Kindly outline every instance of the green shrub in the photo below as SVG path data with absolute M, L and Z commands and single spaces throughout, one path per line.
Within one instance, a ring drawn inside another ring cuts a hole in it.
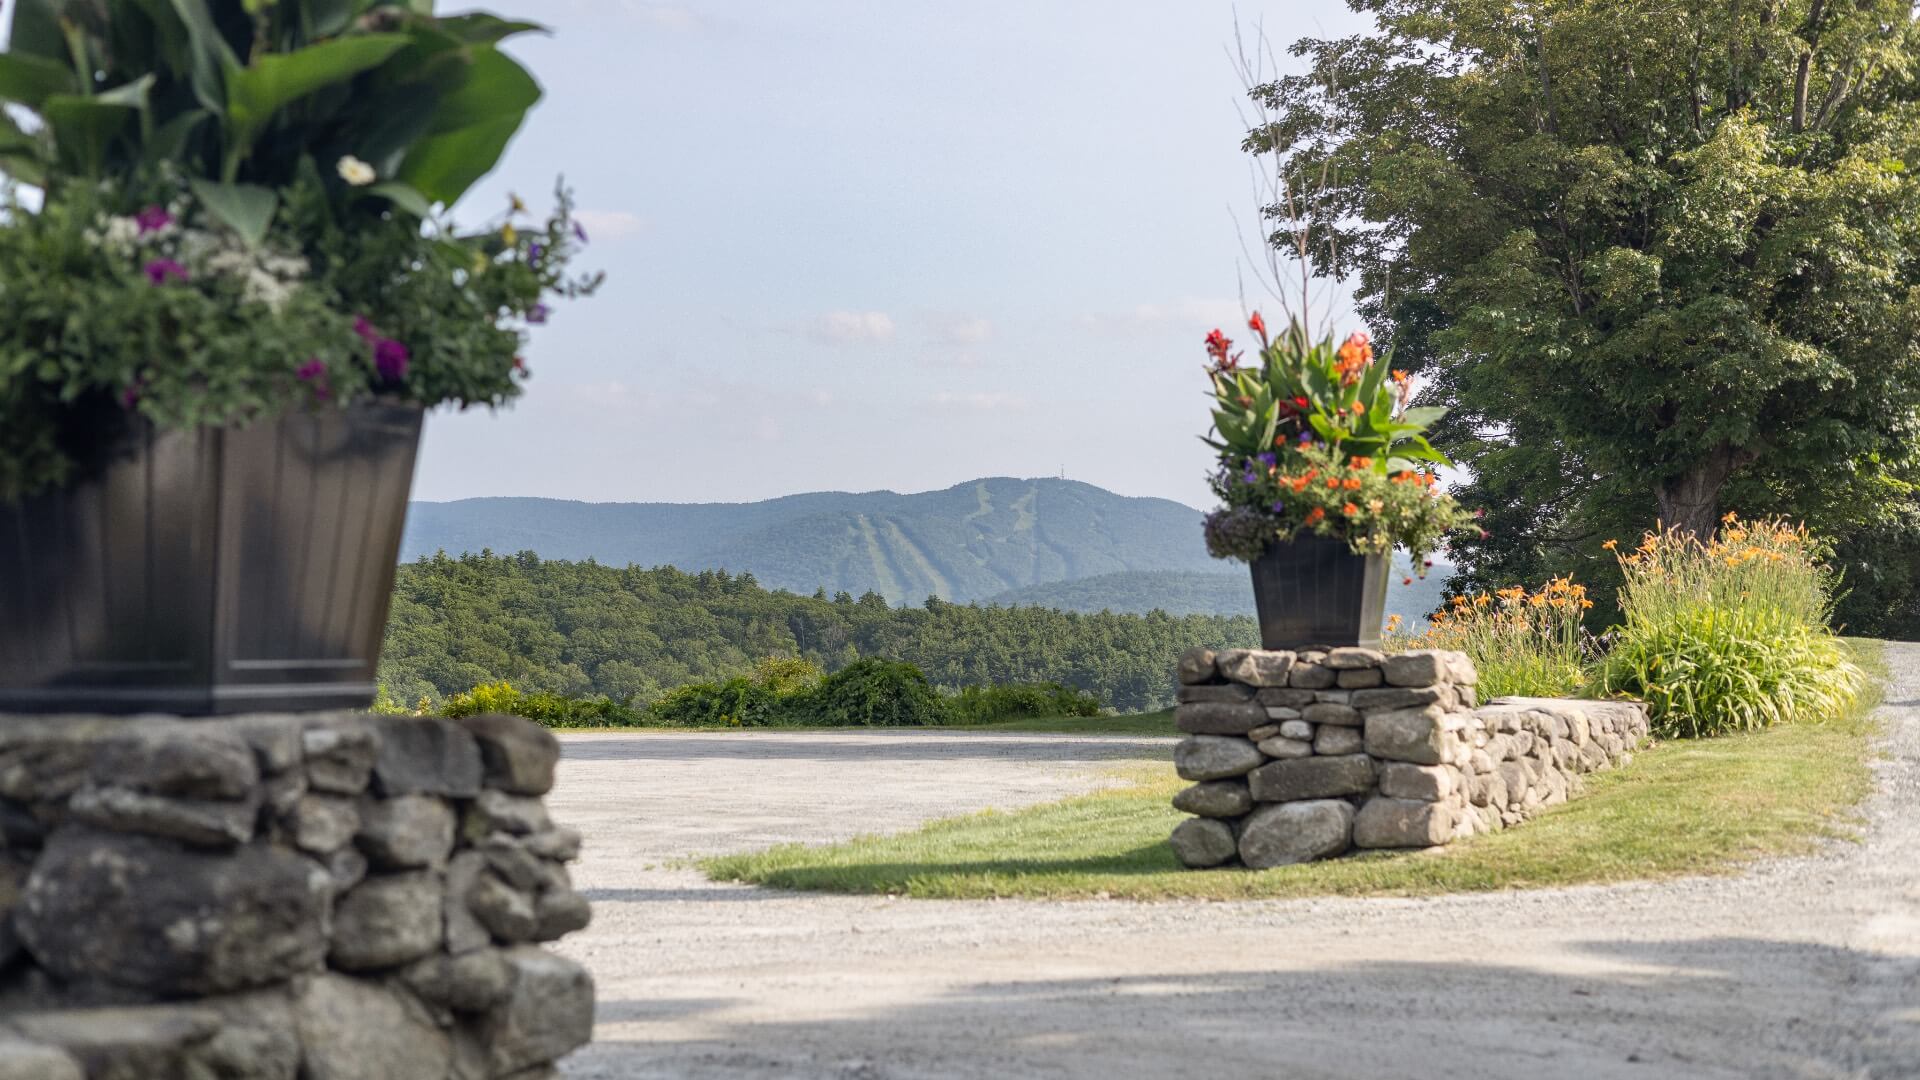
M 910 663 L 868 658 L 857 661 L 823 679 L 816 688 L 795 698 L 795 721 L 812 726 L 846 727 L 851 726 L 924 726 L 950 723 L 953 717 L 946 702 L 919 668 Z
M 1455 597 L 1429 616 L 1429 628 L 1417 635 L 1403 634 L 1399 615 L 1389 617 L 1382 645 L 1387 652 L 1434 649 L 1465 652 L 1473 662 L 1479 675 L 1478 692 L 1483 700 L 1503 696 L 1561 697 L 1576 694 L 1587 682 L 1582 615 L 1593 606 L 1582 585 L 1560 576 L 1533 593 L 1520 586 Z
M 1824 547 L 1802 529 L 1775 522 L 1743 524 L 1730 516 L 1722 533 L 1706 542 L 1673 531 L 1651 534 L 1638 550 L 1621 558 L 1626 581 L 1619 598 L 1625 621 L 1601 670 L 1601 689 L 1646 700 L 1657 733 L 1668 736 L 1709 736 L 1796 720 L 1820 721 L 1845 715 L 1866 686 L 1867 678 L 1827 626 L 1835 580 L 1823 564 Z
M 965 686 L 947 702 L 956 723 L 981 723 L 1024 718 L 1061 717 L 1094 717 L 1102 714 L 1104 708 L 1097 697 L 1075 688 L 1052 682 L 981 687 Z
M 752 727 L 768 726 L 784 722 L 790 709 L 788 699 L 768 686 L 747 678 L 734 678 L 721 683 L 693 683 L 675 689 L 656 701 L 647 711 L 648 719 L 654 723 L 669 726 L 719 726 Z
M 638 726 L 647 723 L 646 715 L 625 703 L 603 699 L 583 699 L 545 692 L 525 693 L 503 682 L 478 686 L 467 692 L 450 697 L 441 711 L 442 715 L 452 718 L 488 713 L 502 713 L 520 716 L 552 728 L 577 728 Z

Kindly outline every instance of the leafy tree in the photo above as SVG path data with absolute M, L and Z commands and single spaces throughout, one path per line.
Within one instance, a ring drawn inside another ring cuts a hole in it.
M 1474 472 L 1463 499 L 1487 511 L 1490 536 L 1457 551 L 1479 584 L 1607 565 L 1597 545 L 1661 521 L 1704 535 L 1722 510 L 1793 516 L 1848 544 L 1849 576 L 1866 583 L 1875 562 L 1911 552 L 1920 393 L 1920 144 L 1910 6 L 1891 0 L 1573 0 L 1517 5 L 1501 0 L 1349 0 L 1377 21 L 1373 33 L 1296 44 L 1310 69 L 1255 88 L 1268 118 L 1249 132 L 1248 149 L 1277 154 L 1303 183 L 1297 206 L 1321 242 L 1318 273 L 1355 277 L 1360 311 L 1394 348 L 1393 364 L 1427 376 L 1425 399 L 1454 408 L 1436 441 Z M 1872 609 L 1842 612 L 1886 629 L 1886 581 L 1873 581 Z

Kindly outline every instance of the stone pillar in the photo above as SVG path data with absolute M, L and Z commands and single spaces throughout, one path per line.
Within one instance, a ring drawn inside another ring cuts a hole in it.
M 1578 786 L 1577 774 L 1619 762 L 1648 735 L 1646 712 L 1638 703 L 1510 700 L 1477 709 L 1477 672 L 1464 653 L 1427 650 L 1388 655 L 1365 647 L 1307 651 L 1191 650 L 1180 661 L 1176 725 L 1189 736 L 1175 748 L 1176 771 L 1194 785 L 1175 795 L 1174 806 L 1194 816 L 1177 826 L 1170 841 L 1180 862 L 1194 869 L 1232 864 L 1260 868 L 1336 856 L 1352 848 L 1420 848 L 1515 823 L 1536 808 L 1564 800 Z
M 188 1078 L 243 1077 L 261 1080 L 532 1080 L 592 1035 L 593 986 L 585 969 L 538 946 L 585 926 L 591 914 L 566 874 L 582 838 L 549 820 L 541 798 L 551 788 L 560 746 L 549 732 L 519 717 L 483 716 L 458 720 L 317 713 L 208 719 L 66 717 L 0 718 L 0 1076 Z

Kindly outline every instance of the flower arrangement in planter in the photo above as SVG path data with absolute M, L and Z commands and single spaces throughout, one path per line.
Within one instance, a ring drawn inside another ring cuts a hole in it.
M 1355 333 L 1337 346 L 1331 337 L 1315 341 L 1298 321 L 1273 338 L 1257 312 L 1248 323 L 1260 342 L 1257 360 L 1248 364 L 1218 328 L 1205 339 L 1215 405 L 1209 442 L 1220 460 L 1210 484 L 1223 505 L 1205 519 L 1209 553 L 1252 563 L 1263 642 L 1269 648 L 1378 644 L 1390 554 L 1395 547 L 1407 547 L 1421 568 L 1446 534 L 1471 520 L 1438 486 L 1433 467 L 1448 462 L 1424 434 L 1445 410 L 1411 405 L 1411 379 L 1376 359 L 1366 334 Z
M 430 0 L 19 0 L 0 68 L 0 98 L 18 108 L 0 121 L 0 167 L 11 181 L 0 236 L 0 610 L 0 707 L 166 709 L 180 712 L 367 702 L 423 409 L 440 403 L 498 405 L 519 394 L 526 328 L 550 317 L 549 300 L 591 294 L 599 280 L 567 272 L 585 237 L 562 186 L 552 215 L 535 220 L 517 198 L 481 230 L 459 231 L 448 209 L 495 165 L 541 89 L 499 43 L 540 27 L 484 14 L 436 15 Z

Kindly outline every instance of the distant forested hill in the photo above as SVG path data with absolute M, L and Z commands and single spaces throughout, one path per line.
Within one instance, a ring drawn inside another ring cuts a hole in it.
M 535 551 L 543 558 L 751 573 L 766 586 L 802 592 L 875 592 L 895 604 L 918 604 L 931 595 L 963 603 L 1037 584 L 1140 570 L 1206 571 L 1218 568 L 1204 550 L 1198 510 L 1167 500 L 1121 496 L 1087 484 L 1064 480 L 991 478 L 927 493 L 814 493 L 743 504 L 595 504 L 535 498 L 491 498 L 411 505 L 403 546 L 403 561 L 436 553 Z
M 380 673 L 384 687 L 395 700 L 411 703 L 424 693 L 439 698 L 502 679 L 523 690 L 603 695 L 645 703 L 684 683 L 746 674 L 759 657 L 798 654 L 833 670 L 861 657 L 879 656 L 915 662 L 942 686 L 1056 680 L 1091 692 L 1116 709 L 1143 710 L 1170 704 L 1175 659 L 1188 646 L 1255 646 L 1259 638 L 1253 620 L 1245 617 L 1081 614 L 1037 608 L 987 608 L 939 602 L 890 608 L 878 593 L 808 596 L 765 590 L 753 576 L 557 561 L 526 555 L 432 557 L 400 566 Z
M 1156 609 L 1172 614 L 1254 614 L 1249 572 L 1235 564 L 1232 569 L 1203 572 L 1169 571 L 1131 571 L 1031 586 L 995 595 L 989 602 L 1004 605 L 1034 605 L 1078 612 L 1114 611 L 1142 613 Z M 1416 576 L 1409 586 L 1402 581 L 1413 574 L 1405 557 L 1396 559 L 1396 574 L 1389 587 L 1387 614 L 1399 613 L 1410 628 L 1417 624 L 1442 601 L 1443 585 L 1453 567 L 1438 564 L 1424 581 Z

